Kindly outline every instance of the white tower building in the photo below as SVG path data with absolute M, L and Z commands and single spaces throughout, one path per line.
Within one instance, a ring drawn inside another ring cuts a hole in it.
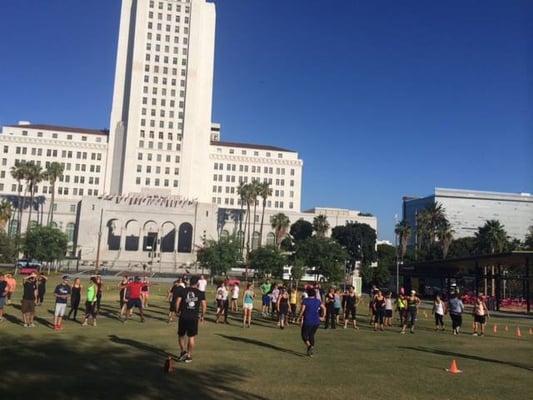
M 204 0 L 123 0 L 122 5 L 108 151 L 104 191 L 113 194 L 148 192 L 176 195 L 205 202 L 211 202 L 209 155 L 211 126 L 215 25 L 215 5 Z

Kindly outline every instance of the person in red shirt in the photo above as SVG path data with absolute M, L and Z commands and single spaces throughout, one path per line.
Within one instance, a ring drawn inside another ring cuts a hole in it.
M 145 322 L 144 321 L 142 294 L 142 289 L 146 284 L 146 282 L 143 283 L 140 278 L 141 277 L 136 276 L 132 282 L 127 283 L 120 286 L 122 290 L 122 288 L 127 288 L 128 293 L 127 310 L 124 321 L 125 322 L 129 319 L 130 311 L 133 307 L 137 307 L 139 309 L 140 317 L 141 322 Z

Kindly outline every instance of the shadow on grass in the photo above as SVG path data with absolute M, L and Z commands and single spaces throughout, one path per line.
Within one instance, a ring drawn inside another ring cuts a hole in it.
M 474 355 L 470 355 L 462 353 L 454 352 L 419 346 L 418 347 L 400 346 L 398 348 L 406 350 L 412 350 L 416 351 L 429 353 L 446 356 L 455 357 L 473 360 L 477 361 L 494 363 L 504 365 L 511 366 L 517 368 L 522 369 L 533 372 L 533 367 L 528 366 L 523 364 L 482 357 Z
M 67 399 L 79 400 L 89 398 L 96 400 L 101 399 L 200 399 L 213 400 L 223 398 L 242 400 L 249 399 L 263 400 L 263 397 L 238 389 L 247 378 L 247 372 L 235 365 L 222 364 L 216 367 L 197 370 L 188 365 L 178 364 L 175 372 L 169 375 L 163 374 L 163 365 L 166 358 L 166 352 L 151 345 L 133 340 L 112 336 L 111 342 L 103 342 L 79 336 L 67 341 L 63 340 L 3 337 L 0 346 L 3 365 L 9 365 L 0 376 L 0 387 L 2 387 L 2 398 L 11 399 L 37 398 L 45 400 L 52 399 L 58 400 Z
M 300 353 L 289 349 L 287 349 L 268 343 L 264 342 L 254 339 L 235 336 L 226 335 L 222 334 L 216 334 L 221 337 L 232 341 L 244 343 L 253 345 L 281 352 L 293 355 L 299 357 L 305 357 L 304 353 Z

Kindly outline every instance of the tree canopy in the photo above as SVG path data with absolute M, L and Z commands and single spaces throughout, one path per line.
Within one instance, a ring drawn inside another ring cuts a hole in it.
M 208 240 L 201 249 L 198 250 L 197 257 L 198 262 L 204 267 L 209 269 L 212 275 L 218 275 L 225 274 L 230 268 L 235 267 L 241 260 L 241 245 L 238 239 L 232 236 L 228 237 L 222 237 L 218 240 Z
M 61 260 L 66 254 L 68 243 L 68 237 L 60 230 L 51 226 L 44 226 L 36 225 L 30 228 L 29 228 L 24 238 L 23 246 L 25 254 L 30 258 L 41 261 L 50 262 Z
M 266 247 L 261 247 L 255 250 L 250 253 L 250 267 L 255 270 L 258 275 L 262 277 L 267 276 L 272 276 L 278 278 L 283 278 L 283 268 L 287 263 L 287 259 L 277 247 L 273 246 L 264 246 Z
M 303 219 L 300 219 L 291 225 L 290 230 L 290 234 L 294 241 L 297 242 L 304 240 L 312 236 L 313 232 L 313 224 Z
M 360 261 L 364 265 L 369 265 L 377 260 L 377 256 L 375 247 L 377 236 L 375 230 L 367 224 L 354 222 L 352 223 L 348 223 L 344 226 L 338 226 L 333 228 L 331 237 L 343 247 L 348 254 L 353 269 L 356 261 Z
M 341 245 L 331 239 L 314 236 L 298 243 L 296 247 L 295 258 L 297 262 L 301 262 L 309 268 L 307 269 L 312 269 L 317 276 L 321 275 L 329 281 L 336 282 L 343 279 L 344 273 L 345 262 L 348 258 L 348 255 Z

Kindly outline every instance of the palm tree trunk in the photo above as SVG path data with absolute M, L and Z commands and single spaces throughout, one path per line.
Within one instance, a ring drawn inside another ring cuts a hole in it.
M 17 207 L 17 212 L 18 216 L 17 221 L 17 230 L 15 233 L 16 236 L 20 235 L 20 228 L 22 216 L 22 192 L 21 187 L 20 180 L 18 180 L 17 183 L 18 200 Z
M 27 227 L 26 232 L 28 232 L 30 228 L 31 219 L 32 213 L 33 204 L 34 194 L 34 190 L 33 183 L 30 187 L 30 206 L 29 210 Z
M 247 218 L 248 229 L 247 235 L 248 233 L 247 240 L 247 254 L 251 253 L 250 252 L 250 231 L 251 227 L 250 214 L 251 208 L 249 202 L 247 204 L 247 213 L 248 217 Z
M 28 186 L 26 186 L 24 190 L 24 194 L 21 202 L 20 217 L 17 236 L 18 235 L 19 237 L 21 233 L 23 214 L 26 202 L 26 199 L 28 191 Z
M 255 235 L 256 229 L 256 215 L 257 201 L 258 200 L 254 199 L 254 211 L 253 228 L 253 232 Z
M 52 184 L 52 188 L 51 201 L 48 216 L 48 220 L 47 225 L 51 225 L 51 224 L 53 221 L 53 216 L 55 200 L 55 179 L 54 182 Z
M 245 216 L 244 225 L 243 229 L 241 229 L 242 234 L 241 243 L 241 253 L 244 254 L 244 251 L 246 242 L 247 224 L 248 216 L 248 212 L 246 212 Z M 242 220 L 242 217 L 241 218 Z
M 266 198 L 263 199 L 262 209 L 262 213 L 260 227 L 260 247 L 261 247 L 263 236 L 263 230 L 264 218 L 266 203 Z

